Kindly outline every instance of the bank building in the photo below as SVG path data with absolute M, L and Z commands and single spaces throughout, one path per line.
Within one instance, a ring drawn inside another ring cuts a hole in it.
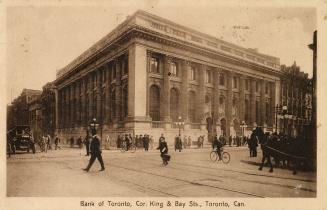
M 155 142 L 163 132 L 170 143 L 180 131 L 182 136 L 190 136 L 195 141 L 199 135 L 204 135 L 211 140 L 211 135 L 248 135 L 255 126 L 261 126 L 268 131 L 275 130 L 274 110 L 280 99 L 280 63 L 278 58 L 262 54 L 256 50 L 241 47 L 216 38 L 149 13 L 142 11 L 137 11 L 118 26 L 111 32 L 62 69 L 58 70 L 54 83 L 56 87 L 56 133 L 65 138 L 85 135 L 85 131 L 94 118 L 98 126 L 98 132 L 104 138 L 109 135 L 111 139 L 116 140 L 117 135 L 122 133 L 141 134 L 146 133 L 154 137 Z

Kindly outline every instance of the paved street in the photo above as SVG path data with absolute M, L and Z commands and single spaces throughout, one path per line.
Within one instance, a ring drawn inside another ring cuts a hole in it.
M 209 158 L 210 148 L 198 149 L 186 149 L 179 153 L 169 149 L 172 158 L 168 166 L 162 166 L 158 150 L 151 150 L 147 153 L 140 151 L 133 153 L 128 152 L 122 153 L 117 150 L 103 151 L 103 156 L 106 168 L 105 172 L 99 172 L 100 166 L 97 160 L 88 174 L 80 169 L 86 167 L 89 157 L 84 156 L 84 150 L 67 148 L 60 150 L 54 150 L 44 153 L 29 154 L 25 153 L 15 155 L 7 159 L 7 196 L 128 196 L 135 196 L 139 197 L 146 196 L 189 197 L 282 197 L 316 197 L 316 174 L 311 172 L 300 172 L 296 175 L 292 175 L 292 171 L 276 168 L 273 173 L 269 173 L 267 167 L 262 171 L 257 171 L 261 156 L 260 151 L 257 158 L 250 158 L 246 147 L 228 147 L 224 149 L 231 154 L 231 160 L 229 164 L 217 163 L 212 163 Z

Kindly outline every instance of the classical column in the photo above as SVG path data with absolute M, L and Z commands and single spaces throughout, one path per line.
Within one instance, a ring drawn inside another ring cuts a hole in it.
M 256 125 L 254 124 L 259 122 L 256 122 L 256 81 L 255 79 L 251 79 L 250 84 L 251 82 L 250 93 L 250 111 L 251 109 L 250 117 L 250 121 L 253 127 L 254 126 Z
M 57 89 L 59 88 L 55 88 L 54 90 L 55 96 L 55 131 L 57 134 L 59 127 L 61 115 L 61 100 L 62 102 L 61 96 L 61 92 Z
M 121 121 L 123 119 L 121 118 L 122 112 L 122 92 L 121 75 L 122 77 L 121 61 L 117 59 L 115 63 L 116 77 L 116 87 L 115 91 L 116 97 L 116 115 L 115 117 L 117 121 Z
M 80 109 L 80 103 L 79 105 L 80 97 L 80 88 L 79 86 L 80 84 L 78 79 L 75 83 L 75 102 L 74 109 L 75 113 L 74 111 L 75 119 L 75 127 L 77 127 L 77 129 L 80 125 L 79 117 Z
M 83 76 L 80 80 L 81 87 L 80 94 L 80 102 L 81 106 L 80 113 L 80 125 L 83 126 L 85 125 L 85 79 Z
M 270 88 L 270 99 L 271 97 L 270 106 L 270 119 L 268 119 L 269 125 L 270 126 L 274 127 L 276 122 L 275 123 L 276 118 L 275 113 L 276 115 L 275 110 L 275 106 L 276 108 L 275 102 L 276 104 L 275 99 L 276 101 L 275 96 L 276 84 L 271 82 L 269 86 Z
M 110 74 L 111 73 L 109 64 L 107 64 L 105 70 L 105 74 L 104 76 L 106 77 L 105 81 L 105 95 L 106 99 L 105 104 L 105 116 L 104 122 L 108 125 L 110 121 L 110 117 L 111 115 L 110 110 L 110 99 L 111 101 L 110 94 L 110 86 L 111 84 L 110 77 L 111 79 Z
M 76 107 L 76 96 L 75 92 L 76 88 L 76 82 L 75 82 L 71 84 L 71 96 L 70 100 L 71 114 L 71 120 L 70 124 L 72 128 L 74 128 L 76 124 L 76 111 L 75 113 Z
M 67 86 L 66 89 L 66 114 L 65 127 L 68 128 L 70 127 L 70 86 Z
M 161 102 L 162 106 L 160 106 L 162 109 L 162 120 L 166 122 L 169 122 L 171 121 L 170 116 L 170 78 L 168 74 L 169 74 L 170 70 L 170 66 L 171 58 L 167 56 L 164 56 L 163 61 L 164 65 L 163 74 L 163 87 L 161 93 Z M 169 127 L 168 123 L 167 123 L 166 127 Z
M 213 111 L 212 109 L 213 114 L 214 124 L 211 126 L 214 126 L 215 130 L 215 134 L 219 135 L 221 134 L 220 130 L 219 113 L 219 80 L 220 72 L 216 67 L 213 72 L 213 83 L 214 87 L 213 92 Z
M 180 95 L 181 93 L 181 98 L 180 102 L 181 108 L 181 115 L 184 122 L 189 122 L 188 115 L 188 105 L 189 107 L 188 101 L 189 103 L 188 94 L 188 88 L 190 76 L 191 67 L 190 62 L 186 61 L 183 61 L 182 64 L 182 85 Z
M 96 93 L 96 107 L 97 105 L 96 113 L 95 115 L 98 122 L 98 123 L 103 122 L 102 119 L 103 116 L 101 116 L 102 110 L 101 112 L 102 105 L 101 107 L 102 99 L 102 70 L 97 70 L 96 73 Z
M 242 121 L 245 121 L 245 79 L 243 75 L 242 74 L 239 78 L 239 91 L 240 95 L 239 106 L 239 115 L 240 123 L 242 123 Z
M 125 127 L 131 127 L 135 129 L 148 128 L 150 127 L 150 120 L 148 106 L 148 101 L 147 78 L 148 76 L 147 71 L 149 63 L 147 61 L 151 55 L 147 54 L 146 48 L 142 46 L 135 44 L 129 47 L 128 54 L 128 103 L 128 115 L 125 123 Z
M 60 126 L 61 128 L 65 128 L 65 116 L 66 116 L 65 114 L 66 110 L 65 112 L 66 108 L 66 103 L 65 88 L 61 88 L 61 103 L 62 101 L 61 106 L 61 113 L 60 124 L 61 122 Z
M 261 80 L 261 82 L 260 87 L 261 85 L 260 94 L 260 125 L 264 127 L 265 126 L 266 118 L 266 90 L 265 92 L 266 88 L 266 82 L 265 80 Z
M 91 72 L 88 76 L 88 85 L 87 89 L 88 97 L 88 103 L 87 108 L 88 110 L 87 125 L 90 123 L 94 116 L 92 115 L 94 114 L 93 111 L 93 81 L 92 74 Z
M 233 73 L 231 72 L 227 72 L 227 95 L 226 112 L 226 132 L 227 136 L 230 136 L 230 128 L 232 124 L 232 102 L 233 94 L 232 87 Z
M 198 71 L 199 81 L 198 79 L 199 84 L 197 94 L 197 108 L 198 110 L 196 118 L 198 122 L 199 122 L 203 125 L 207 124 L 206 123 L 204 116 L 205 96 L 206 92 L 205 87 L 205 82 L 206 66 L 204 65 L 200 65 L 199 72 Z M 202 125 L 201 128 L 202 130 L 205 129 Z

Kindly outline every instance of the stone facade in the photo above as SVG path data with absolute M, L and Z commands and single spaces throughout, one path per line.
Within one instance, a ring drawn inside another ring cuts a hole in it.
M 57 133 L 63 138 L 67 138 L 85 135 L 85 131 L 95 117 L 98 127 L 98 133 L 102 136 L 103 142 L 109 136 L 113 146 L 118 134 L 123 133 L 142 134 L 147 133 L 153 136 L 157 140 L 160 134 L 164 133 L 170 143 L 179 132 L 178 121 L 183 122 L 180 128 L 182 136 L 187 135 L 196 140 L 199 135 L 210 136 L 214 134 L 236 135 L 247 134 L 256 126 L 263 126 L 266 130 L 275 130 L 274 110 L 280 99 L 280 82 L 281 72 L 278 58 L 261 54 L 255 50 L 243 48 L 229 43 L 142 11 L 138 11 L 127 19 L 114 30 L 65 67 L 57 72 L 57 78 L 54 82 L 57 90 L 56 97 Z M 243 121 L 247 124 L 243 132 L 240 125 Z

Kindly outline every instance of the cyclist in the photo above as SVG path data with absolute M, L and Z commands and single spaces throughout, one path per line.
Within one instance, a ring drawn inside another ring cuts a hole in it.
M 124 141 L 125 139 L 126 151 L 128 151 L 130 146 L 131 140 L 129 136 L 127 135 L 129 134 L 125 134 L 125 138 Z
M 216 146 L 217 148 L 216 152 L 218 153 L 219 159 L 219 160 L 223 159 L 221 157 L 221 152 L 222 144 L 218 139 L 217 135 L 215 135 L 212 147 L 213 147 L 214 150 Z

